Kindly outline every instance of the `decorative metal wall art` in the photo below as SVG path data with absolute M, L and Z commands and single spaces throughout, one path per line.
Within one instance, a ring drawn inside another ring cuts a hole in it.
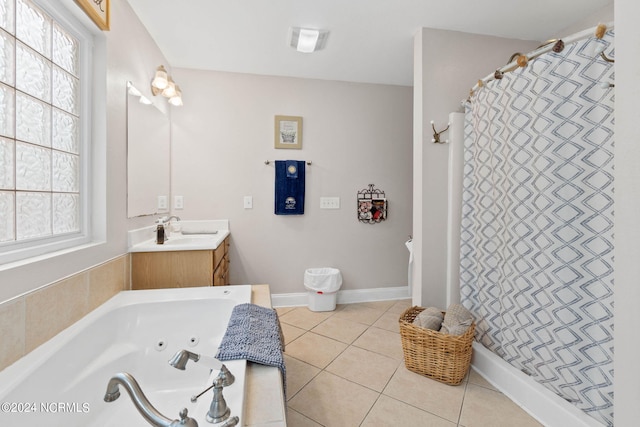
M 387 211 L 388 205 L 384 191 L 375 188 L 375 184 L 369 184 L 367 189 L 360 190 L 357 194 L 357 216 L 359 221 L 362 222 L 372 224 L 379 223 L 387 218 Z

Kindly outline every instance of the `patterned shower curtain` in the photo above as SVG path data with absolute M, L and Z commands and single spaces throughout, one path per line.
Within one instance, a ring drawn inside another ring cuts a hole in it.
M 550 52 L 530 61 L 528 65 L 489 83 L 477 90 L 466 107 L 464 169 L 461 241 L 461 291 L 463 303 L 477 318 L 477 340 L 500 357 L 605 425 L 613 425 L 613 289 L 614 88 L 602 88 L 602 83 L 614 81 L 614 67 L 594 53 L 594 45 L 605 44 L 607 56 L 613 56 L 613 31 L 608 31 L 603 39 L 591 38 L 567 45 L 561 53 Z

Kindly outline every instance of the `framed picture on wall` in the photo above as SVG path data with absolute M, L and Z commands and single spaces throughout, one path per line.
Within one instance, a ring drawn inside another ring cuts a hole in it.
M 110 0 L 74 0 L 101 30 L 106 31 L 110 30 Z
M 374 198 L 371 202 L 371 217 L 374 221 L 378 221 L 385 220 L 387 216 L 387 202 L 385 198 Z
M 372 200 L 369 198 L 362 198 L 358 200 L 358 219 L 361 221 L 368 221 L 372 220 L 372 215 L 371 211 L 372 207 Z
M 275 116 L 275 141 L 274 148 L 295 149 L 301 149 L 302 145 L 302 117 L 294 116 Z

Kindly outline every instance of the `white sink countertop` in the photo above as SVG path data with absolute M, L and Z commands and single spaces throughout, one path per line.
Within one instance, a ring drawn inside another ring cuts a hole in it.
M 202 250 L 215 250 L 224 240 L 230 234 L 228 220 L 212 220 L 190 221 L 186 220 L 184 221 L 172 221 L 171 229 L 179 227 L 180 231 L 170 231 L 168 239 L 162 244 L 157 244 L 155 240 L 155 232 L 157 225 L 153 225 L 129 231 L 128 236 L 129 252 L 148 252 L 179 251 Z

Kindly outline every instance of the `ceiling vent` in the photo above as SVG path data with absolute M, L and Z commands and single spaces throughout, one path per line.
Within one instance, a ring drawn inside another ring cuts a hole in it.
M 289 33 L 289 44 L 299 52 L 306 53 L 311 53 L 315 51 L 323 49 L 325 47 L 329 32 L 325 30 L 310 29 L 295 27 L 291 27 Z

